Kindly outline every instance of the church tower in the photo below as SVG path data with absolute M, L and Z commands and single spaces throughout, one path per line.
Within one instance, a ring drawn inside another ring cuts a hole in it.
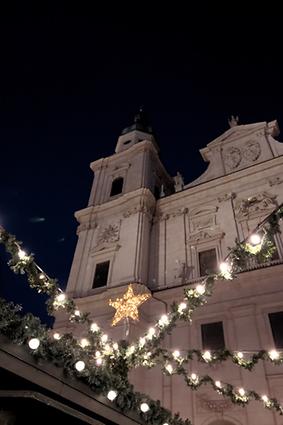
M 173 181 L 166 171 L 158 156 L 159 149 L 153 133 L 144 111 L 140 109 L 132 125 L 124 129 L 118 139 L 114 154 L 106 158 L 102 158 L 91 163 L 90 166 L 94 173 L 94 179 L 88 205 L 85 209 L 76 212 L 75 216 L 79 224 L 77 231 L 78 239 L 67 287 L 66 292 L 80 304 L 82 310 L 93 311 L 93 301 L 104 298 L 102 304 L 106 305 L 105 300 L 121 294 L 129 283 L 148 285 L 150 246 L 153 216 L 157 199 L 173 191 Z

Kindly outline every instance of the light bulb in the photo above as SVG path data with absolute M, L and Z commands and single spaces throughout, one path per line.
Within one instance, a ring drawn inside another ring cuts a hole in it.
M 89 345 L 90 345 L 90 343 L 86 338 L 82 338 L 80 341 L 80 343 L 79 343 L 82 348 L 84 348 Z
M 211 359 L 211 355 L 210 351 L 205 351 L 202 356 L 205 361 L 210 361 Z
M 220 271 L 223 273 L 227 272 L 228 270 L 229 272 L 229 264 L 226 262 L 221 262 L 219 266 Z
M 270 350 L 272 351 L 268 351 L 270 352 L 268 353 L 271 360 L 277 360 L 279 358 L 279 354 L 278 351 L 274 350 Z
M 39 276 L 40 281 L 41 280 L 45 279 L 45 276 L 42 272 Z
M 263 403 L 267 403 L 269 400 L 267 396 L 265 395 L 264 395 L 260 398 L 265 402 Z
M 27 258 L 27 255 L 25 251 L 20 249 L 19 248 L 18 255 L 21 260 L 23 260 Z
M 260 244 L 261 242 L 261 237 L 257 234 L 252 234 L 249 239 L 250 243 L 255 246 Z
M 96 359 L 96 363 L 99 367 L 101 365 L 103 361 L 101 357 L 100 357 Z
M 219 381 L 215 381 L 215 386 L 219 388 L 221 388 L 221 382 Z
M 80 316 L 80 311 L 79 310 L 75 310 L 74 315 L 78 317 Z
M 203 295 L 205 292 L 205 285 L 202 285 L 200 284 L 196 286 L 196 290 L 199 295 Z
M 244 356 L 242 352 L 237 352 L 237 356 L 239 359 L 243 359 Z
M 245 390 L 242 388 L 241 387 L 238 391 L 241 396 L 244 396 L 245 394 Z
M 60 293 L 60 294 L 56 296 L 56 301 L 60 303 L 64 302 L 66 298 L 66 295 L 64 293 Z
M 155 329 L 152 327 L 150 328 L 149 328 L 147 336 L 147 338 L 151 340 L 155 333 Z
M 53 338 L 56 340 L 59 340 L 61 338 L 60 334 L 56 332 L 56 333 L 53 334 Z
M 119 347 L 117 343 L 114 343 L 113 345 L 113 349 L 118 350 Z
M 191 380 L 196 381 L 198 378 L 196 374 L 194 373 L 193 372 L 190 376 Z
M 181 313 L 187 308 L 187 304 L 184 302 L 183 302 L 179 304 L 178 308 L 178 312 Z
M 107 334 L 103 334 L 101 337 L 101 341 L 104 343 L 106 343 L 106 342 L 108 339 L 108 335 Z
M 165 368 L 169 374 L 172 374 L 173 370 L 173 368 L 171 364 L 168 364 L 168 366 L 167 364 Z
M 169 320 L 167 315 L 165 314 L 163 315 L 162 315 L 158 323 L 159 323 L 159 325 L 163 326 L 169 324 Z
M 111 401 L 113 401 L 117 396 L 117 392 L 113 390 L 110 390 L 107 395 L 107 398 Z
M 145 403 L 141 403 L 140 408 L 143 413 L 145 413 L 149 411 L 149 409 L 150 409 L 148 404 L 144 402 Z
M 83 361 L 77 361 L 75 364 L 75 366 L 76 370 L 80 372 L 84 370 L 85 366 L 85 362 Z
M 31 349 L 35 350 L 39 347 L 40 343 L 40 340 L 37 338 L 33 338 L 29 340 L 28 344 Z
M 99 330 L 99 328 L 97 324 L 96 323 L 92 323 L 90 327 L 90 330 L 93 332 L 98 332 Z
M 173 353 L 173 357 L 176 358 L 177 358 L 181 355 L 180 354 L 179 350 L 175 350 Z
M 141 337 L 139 340 L 139 346 L 142 347 L 144 346 L 146 342 L 145 338 Z

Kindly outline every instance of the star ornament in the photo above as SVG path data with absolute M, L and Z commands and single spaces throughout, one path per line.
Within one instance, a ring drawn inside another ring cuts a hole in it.
M 126 293 L 124 294 L 122 298 L 117 298 L 115 301 L 109 300 L 109 305 L 117 310 L 112 321 L 112 326 L 115 326 L 118 322 L 124 318 L 131 318 L 135 321 L 139 320 L 138 307 L 152 296 L 148 293 L 138 294 L 134 294 L 133 288 L 131 284 L 130 284 L 127 289 Z

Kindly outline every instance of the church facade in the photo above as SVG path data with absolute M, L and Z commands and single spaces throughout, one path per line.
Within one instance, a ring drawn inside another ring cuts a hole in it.
M 140 308 L 140 320 L 130 325 L 129 340 L 138 338 L 165 312 L 173 301 L 182 301 L 184 286 L 195 286 L 209 272 L 216 271 L 236 239 L 243 240 L 273 211 L 283 202 L 283 145 L 276 140 L 279 130 L 277 121 L 238 125 L 236 118 L 230 121 L 230 128 L 200 151 L 204 160 L 209 163 L 207 170 L 193 182 L 185 184 L 179 173 L 173 178 L 168 174 L 159 157 L 159 147 L 142 111 L 135 118 L 134 124 L 123 131 L 118 140 L 114 155 L 91 162 L 94 178 L 88 205 L 85 209 L 76 212 L 78 240 L 66 292 L 74 298 L 80 310 L 90 312 L 98 324 L 116 340 L 125 338 L 125 325 L 110 326 L 114 311 L 107 302 L 124 294 L 129 283 L 133 283 L 135 292 L 150 292 L 153 297 Z M 220 282 L 206 305 L 194 312 L 192 324 L 180 323 L 164 343 L 167 348 L 180 351 L 194 348 L 211 350 L 226 347 L 244 354 L 262 349 L 283 349 L 283 239 L 280 233 L 275 235 L 276 254 L 270 262 L 263 265 L 251 264 L 231 282 Z M 195 425 L 282 425 L 281 417 L 252 403 L 243 409 L 218 395 L 207 387 L 202 387 L 197 391 L 190 391 L 179 376 L 164 376 L 158 368 L 137 370 L 130 377 L 136 388 L 161 401 L 164 406 L 192 420 Z M 192 361 L 188 372 L 205 375 L 274 397 L 283 403 L 283 367 L 260 362 L 254 372 L 245 371 L 228 361 L 219 365 L 211 366 Z M 56 330 L 69 331 L 72 325 L 58 312 L 55 326 Z

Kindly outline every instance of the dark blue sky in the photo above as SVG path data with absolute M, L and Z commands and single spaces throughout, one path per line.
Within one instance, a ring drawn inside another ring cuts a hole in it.
M 227 117 L 237 113 L 242 123 L 277 119 L 283 128 L 283 72 L 280 22 L 276 22 L 276 10 L 272 15 L 252 16 L 183 15 L 181 11 L 172 15 L 136 14 L 129 19 L 124 15 L 118 18 L 114 11 L 106 15 L 89 11 L 69 11 L 59 8 L 48 15 L 36 14 L 0 17 L 1 46 L 0 137 L 1 148 L 0 185 L 0 222 L 11 232 L 24 242 L 25 249 L 35 253 L 39 264 L 52 276 L 58 277 L 64 287 L 66 283 L 76 242 L 74 211 L 86 206 L 92 182 L 91 161 L 114 153 L 117 138 L 122 129 L 132 123 L 133 117 L 141 104 L 145 106 L 158 139 L 162 159 L 169 172 L 174 176 L 179 169 L 187 183 L 199 176 L 206 167 L 197 151 L 228 128 Z M 24 304 L 25 309 L 42 315 L 43 303 L 37 294 L 27 288 L 24 277 L 14 278 L 5 263 L 5 257 L 1 248 L 0 255 L 0 295 Z M 44 217 L 46 221 L 34 222 L 34 217 Z

